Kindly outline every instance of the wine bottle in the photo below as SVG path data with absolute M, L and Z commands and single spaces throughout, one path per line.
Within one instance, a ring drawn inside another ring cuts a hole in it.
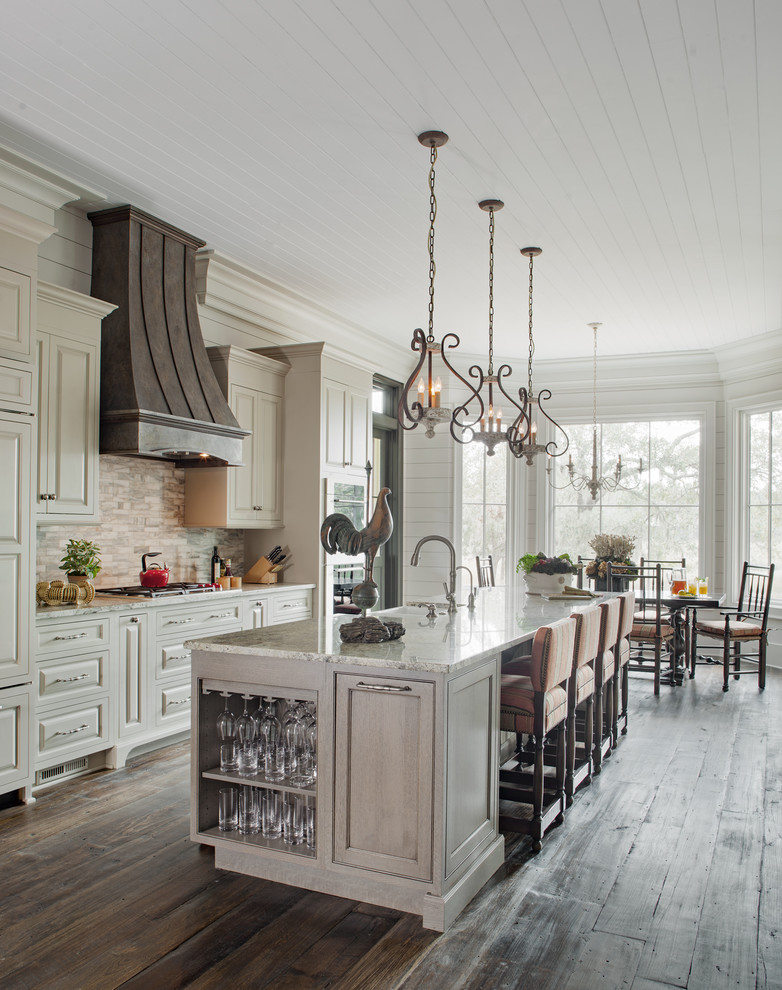
M 220 575 L 220 559 L 217 546 L 214 546 L 210 566 L 210 581 L 214 584 L 218 584 Z

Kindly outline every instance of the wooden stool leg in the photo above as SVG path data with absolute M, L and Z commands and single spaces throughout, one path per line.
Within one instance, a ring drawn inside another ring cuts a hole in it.
M 655 639 L 654 671 L 654 684 L 653 691 L 655 696 L 659 696 L 660 690 L 661 664 L 662 645 L 659 639 Z
M 544 794 L 544 740 L 542 732 L 535 735 L 534 769 L 533 778 L 533 817 L 532 821 L 533 851 L 538 852 L 542 847 L 543 824 L 542 817 Z
M 587 779 L 591 781 L 594 763 L 593 746 L 594 714 L 594 696 L 590 696 L 586 701 L 585 710 L 584 743 L 585 757 L 589 764 L 589 769 Z
M 593 741 L 593 774 L 598 776 L 601 771 L 602 767 L 602 752 L 601 745 L 602 741 L 603 719 L 603 689 L 595 690 L 594 700 Z
M 567 755 L 565 781 L 565 799 L 567 807 L 571 806 L 573 802 L 574 790 L 574 778 L 576 747 L 576 728 L 575 711 L 573 706 L 568 714 L 566 734 L 566 751 Z

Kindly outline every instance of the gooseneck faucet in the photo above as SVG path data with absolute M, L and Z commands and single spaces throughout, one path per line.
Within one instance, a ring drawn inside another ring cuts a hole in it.
M 435 541 L 443 543 L 449 549 L 450 557 L 449 586 L 444 584 L 449 613 L 456 612 L 457 608 L 455 597 L 456 581 L 456 556 L 455 549 L 451 541 L 444 537 L 439 535 L 432 535 L 421 538 L 414 549 L 411 559 L 411 566 L 418 566 L 420 551 L 424 544 Z

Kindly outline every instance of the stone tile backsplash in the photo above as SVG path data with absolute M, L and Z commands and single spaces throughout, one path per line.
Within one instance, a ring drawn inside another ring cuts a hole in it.
M 96 588 L 137 584 L 142 554 L 154 551 L 162 552 L 155 562 L 167 564 L 171 572 L 170 581 L 208 581 L 212 547 L 217 544 L 221 558 L 231 558 L 234 573 L 241 575 L 244 569 L 244 530 L 184 528 L 184 469 L 175 467 L 174 462 L 100 455 L 99 500 L 101 523 L 97 525 L 80 524 L 76 518 L 72 524 L 37 525 L 37 581 L 65 579 L 59 565 L 66 543 L 71 538 L 92 540 L 101 547 L 102 569 L 95 580 Z

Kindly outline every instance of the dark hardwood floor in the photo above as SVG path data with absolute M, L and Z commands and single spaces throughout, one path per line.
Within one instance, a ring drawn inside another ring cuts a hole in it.
M 419 919 L 393 911 L 214 870 L 212 851 L 192 844 L 188 838 L 189 746 L 181 744 L 138 759 L 124 770 L 98 773 L 42 793 L 35 805 L 0 810 L 0 986 L 5 990 L 224 988 L 461 990 L 630 988 L 634 990 L 746 988 L 782 988 L 782 671 L 771 671 L 764 694 L 747 676 L 722 693 L 720 668 L 698 668 L 697 679 L 654 698 L 650 681 L 632 677 L 630 731 L 594 783 L 579 794 L 563 826 L 548 836 L 539 855 L 530 856 L 528 840 L 508 839 L 507 861 L 445 935 L 423 930 Z

